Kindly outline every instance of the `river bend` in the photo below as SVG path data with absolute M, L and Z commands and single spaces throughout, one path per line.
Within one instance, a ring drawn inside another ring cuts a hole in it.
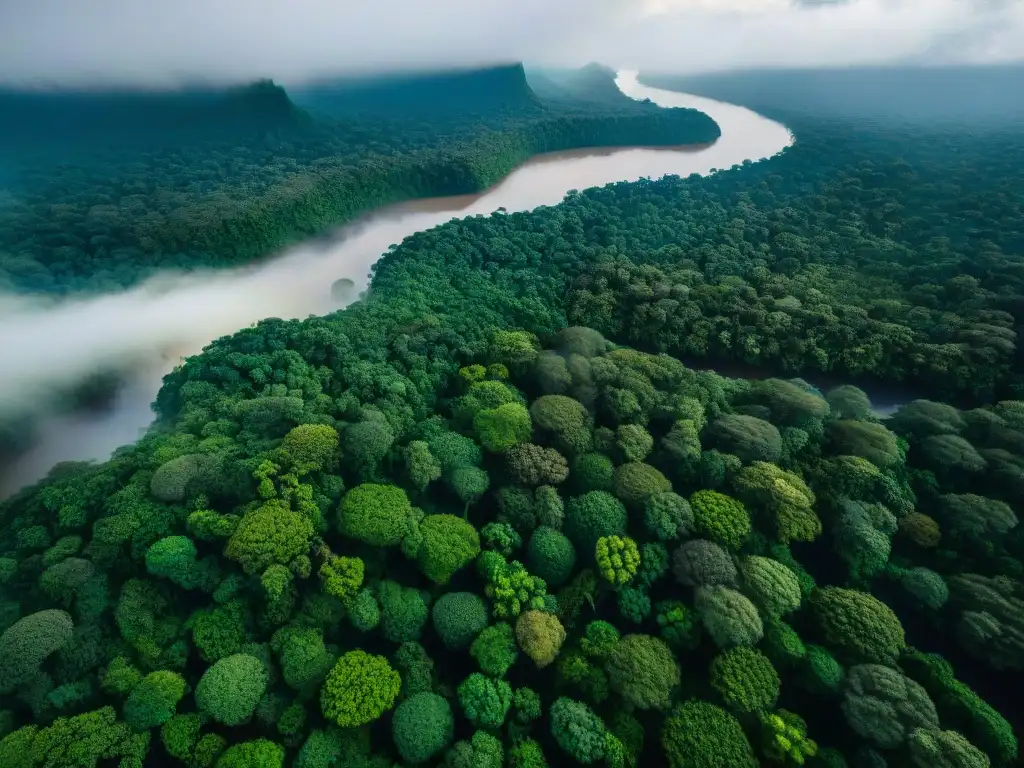
M 268 317 L 299 318 L 336 311 L 344 304 L 331 296 L 331 285 L 341 277 L 353 280 L 352 300 L 367 284 L 371 267 L 390 245 L 455 218 L 491 213 L 502 207 L 511 213 L 559 203 L 569 190 L 671 175 L 705 174 L 773 156 L 794 142 L 787 127 L 740 106 L 641 85 L 634 72 L 620 72 L 615 82 L 626 95 L 663 106 L 695 108 L 709 115 L 721 128 L 721 137 L 713 144 L 697 147 L 578 150 L 538 156 L 526 162 L 495 186 L 480 195 L 416 200 L 382 209 L 335 233 L 289 248 L 276 257 L 248 267 L 221 271 L 159 276 L 129 291 L 47 305 L 31 297 L 0 299 L 0 410 L 45 409 L 47 389 L 69 384 L 100 368 L 126 368 L 132 372 L 114 400 L 103 411 L 43 417 L 34 446 L 8 465 L 0 481 L 0 497 L 44 476 L 55 463 L 72 460 L 105 460 L 117 447 L 136 441 L 154 418 L 149 404 L 155 399 L 163 377 L 183 356 L 196 353 L 212 340 Z

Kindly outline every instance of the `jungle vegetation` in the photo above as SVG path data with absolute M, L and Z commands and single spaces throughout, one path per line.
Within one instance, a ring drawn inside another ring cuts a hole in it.
M 135 283 L 161 269 L 229 266 L 252 261 L 299 239 L 324 232 L 373 209 L 407 199 L 482 191 L 534 154 L 578 147 L 706 143 L 721 133 L 710 117 L 693 110 L 665 110 L 624 97 L 594 101 L 583 98 L 593 82 L 561 89 L 568 97 L 545 102 L 530 89 L 521 65 L 459 73 L 397 77 L 382 81 L 333 81 L 296 87 L 294 101 L 281 86 L 267 81 L 228 91 L 188 91 L 166 94 L 124 92 L 71 94 L 0 92 L 4 123 L 0 128 L 0 290 L 60 292 L 115 289 Z
M 1024 404 L 1016 339 L 1021 313 L 1021 148 L 1008 130 L 967 134 L 902 123 L 857 123 L 793 112 L 797 144 L 781 156 L 704 178 L 669 178 L 573 193 L 558 207 L 465 219 L 413 236 L 383 256 L 366 299 L 338 313 L 301 321 L 270 319 L 217 341 L 166 378 L 150 434 L 102 464 L 65 464 L 0 507 L 0 764 L 14 768 L 167 765 L 269 768 L 436 766 L 534 768 L 550 765 L 980 768 L 1018 765 L 1024 637 L 1024 548 L 1018 523 L 1024 491 Z M 813 370 L 918 383 L 934 392 L 880 421 L 863 389 L 848 384 L 821 392 L 799 376 Z M 687 364 L 693 359 L 745 360 L 776 372 L 763 379 L 728 378 Z

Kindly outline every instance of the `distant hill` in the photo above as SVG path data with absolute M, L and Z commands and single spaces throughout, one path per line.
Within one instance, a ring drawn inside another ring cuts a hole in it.
M 338 118 L 374 116 L 379 117 L 432 117 L 447 118 L 471 114 L 504 113 L 513 112 L 522 115 L 540 108 L 540 102 L 530 87 L 522 63 L 476 69 L 418 73 L 402 73 L 360 78 L 333 78 L 290 87 L 289 92 L 294 102 L 305 109 Z
M 806 70 L 759 70 L 688 76 L 646 72 L 640 76 L 645 84 L 676 89 L 745 105 L 763 112 L 776 110 L 853 119 L 881 119 L 934 124 L 969 123 L 974 124 L 1003 123 L 1024 118 L 1024 65 L 992 67 L 865 67 Z
M 616 70 L 597 63 L 591 63 L 579 69 L 550 69 L 546 68 L 530 69 L 527 73 L 528 82 L 536 93 L 545 100 L 565 102 L 578 102 L 620 106 L 627 103 L 637 103 L 622 94 L 615 83 Z
M 299 126 L 309 120 L 291 101 L 283 88 L 269 80 L 227 89 L 198 89 L 162 92 L 132 90 L 112 91 L 34 91 L 0 90 L 0 141 L 8 148 L 22 144 L 38 147 L 40 143 L 80 144 L 96 142 L 113 145 L 157 142 L 161 140 L 223 138 Z

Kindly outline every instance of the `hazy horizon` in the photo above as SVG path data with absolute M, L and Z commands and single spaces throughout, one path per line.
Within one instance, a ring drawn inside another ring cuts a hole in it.
M 468 67 L 523 61 L 531 65 L 576 67 L 595 61 L 620 69 L 703 72 L 760 67 L 828 67 L 873 64 L 992 64 L 1024 61 L 1024 4 L 1010 0 L 713 0 L 567 0 L 558 4 L 529 0 L 511 4 L 494 0 L 439 0 L 426 11 L 408 0 L 379 0 L 375 4 L 344 8 L 327 0 L 295 0 L 289 4 L 269 2 L 239 4 L 241 0 L 181 0 L 172 4 L 140 0 L 100 0 L 70 7 L 58 0 L 36 0 L 32 3 L 0 6 L 0 85 L 167 87 L 183 83 L 228 84 L 269 78 L 286 85 L 334 75 Z

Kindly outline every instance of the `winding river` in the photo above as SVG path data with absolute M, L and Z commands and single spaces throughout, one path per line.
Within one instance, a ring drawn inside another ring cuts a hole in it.
M 161 276 L 129 291 L 47 305 L 31 298 L 0 302 L 0 408 L 45 408 L 46 394 L 101 368 L 126 368 L 133 372 L 112 402 L 101 411 L 43 419 L 33 448 L 8 465 L 0 481 L 0 497 L 44 476 L 56 462 L 107 458 L 115 448 L 137 440 L 154 418 L 150 408 L 164 375 L 185 355 L 193 354 L 214 339 L 268 317 L 298 318 L 335 311 L 346 303 L 331 295 L 331 283 L 343 277 L 354 282 L 348 301 L 367 285 L 370 267 L 389 246 L 418 231 L 434 227 L 456 217 L 488 214 L 500 208 L 516 212 L 559 203 L 569 190 L 668 175 L 706 174 L 748 161 L 764 160 L 784 150 L 794 139 L 787 127 L 740 106 L 640 85 L 634 72 L 620 72 L 615 82 L 627 96 L 650 100 L 661 106 L 697 108 L 712 117 L 721 127 L 721 137 L 711 145 L 697 147 L 584 150 L 536 156 L 481 195 L 418 200 L 379 210 L 334 235 L 288 249 L 274 259 L 243 269 Z

